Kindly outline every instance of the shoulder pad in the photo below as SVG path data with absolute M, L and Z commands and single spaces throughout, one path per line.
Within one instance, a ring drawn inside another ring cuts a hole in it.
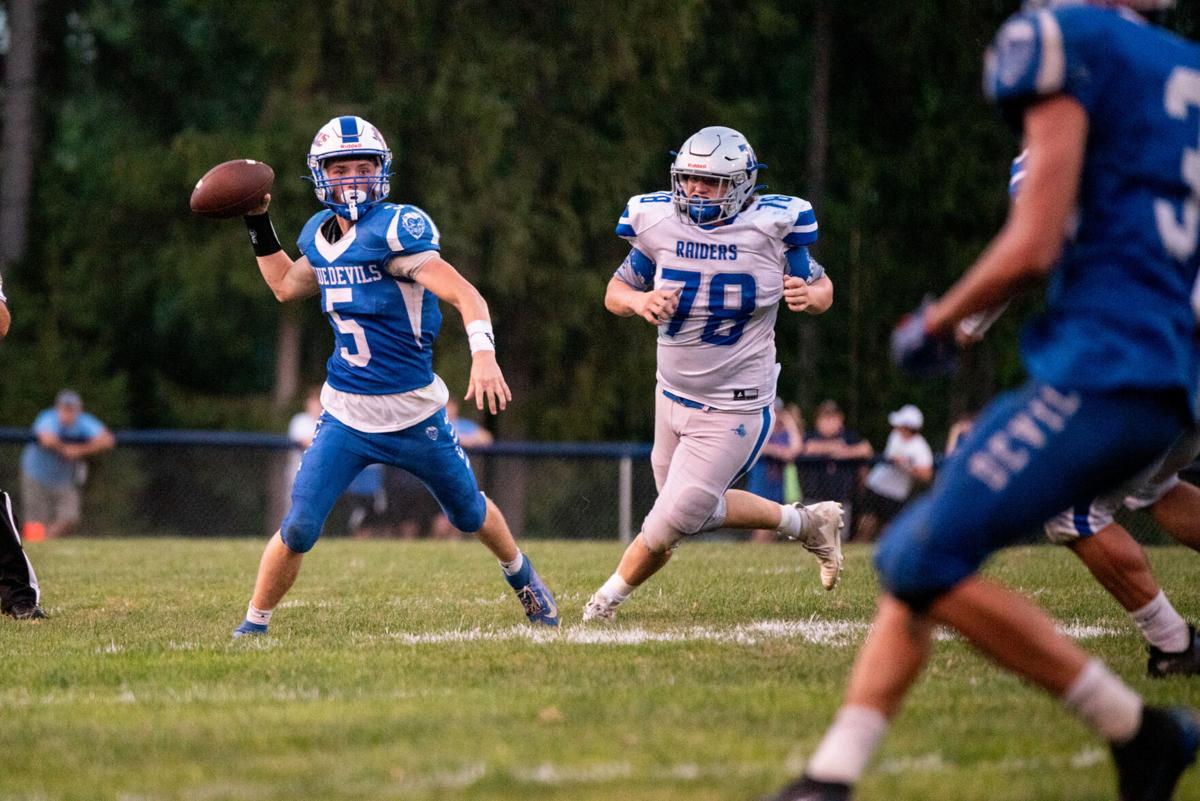
M 770 237 L 781 240 L 790 246 L 808 246 L 818 239 L 818 227 L 815 214 L 810 203 L 802 198 L 783 195 L 766 195 L 758 197 L 747 211 L 743 212 L 754 225 Z
M 655 192 L 632 196 L 622 213 L 616 229 L 616 234 L 625 239 L 632 241 L 652 227 L 675 213 L 672 195 L 668 192 Z
M 1103 60 L 1111 57 L 1111 36 L 1117 28 L 1128 23 L 1128 18 L 1114 10 L 1095 6 L 1080 5 L 1015 14 L 1001 27 L 985 56 L 984 87 L 986 96 L 1001 108 L 1010 124 L 1020 128 L 1023 108 L 1039 99 L 1064 92 L 1076 99 L 1090 112 L 1099 90 Z
M 430 216 L 417 206 L 403 204 L 387 204 L 379 208 L 379 212 L 368 219 L 369 224 L 365 233 L 370 237 L 371 247 L 397 254 L 415 254 L 432 250 L 440 251 L 440 231 Z
M 333 212 L 326 209 L 317 212 L 311 217 L 303 227 L 297 239 L 297 247 L 303 253 L 307 252 L 308 248 L 313 245 L 316 234 L 321 225 L 333 216 Z

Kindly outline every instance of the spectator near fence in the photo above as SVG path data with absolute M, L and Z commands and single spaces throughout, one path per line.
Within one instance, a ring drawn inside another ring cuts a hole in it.
M 748 474 L 746 491 L 779 503 L 794 503 L 802 498 L 787 496 L 787 473 L 789 468 L 794 469 L 793 460 L 803 451 L 804 443 L 802 431 L 797 421 L 785 407 L 784 401 L 777 397 L 774 402 L 775 419 L 771 432 L 758 460 Z M 757 529 L 750 532 L 750 540 L 756 542 L 774 542 L 779 538 L 775 530 Z
M 894 517 L 913 493 L 918 483 L 925 484 L 933 479 L 933 457 L 931 448 L 920 432 L 923 427 L 923 414 L 916 405 L 908 404 L 889 414 L 888 421 L 893 428 L 883 454 L 883 460 L 872 468 L 866 480 L 861 514 L 855 539 L 873 541 L 877 538 L 881 527 Z
M 800 482 L 806 499 L 810 501 L 830 500 L 842 503 L 847 519 L 852 515 L 851 507 L 859 483 L 864 461 L 875 456 L 872 445 L 856 433 L 846 428 L 844 413 L 835 400 L 824 400 L 817 408 L 813 431 L 805 435 L 803 455 L 807 457 L 798 464 Z
M 41 526 L 47 539 L 69 534 L 81 519 L 81 488 L 87 476 L 87 457 L 109 450 L 115 445 L 115 437 L 99 419 L 83 411 L 82 399 L 76 392 L 64 389 L 57 394 L 54 407 L 42 411 L 35 419 L 32 429 L 37 441 L 27 445 L 22 454 L 20 462 L 23 506 L 26 526 L 36 530 Z

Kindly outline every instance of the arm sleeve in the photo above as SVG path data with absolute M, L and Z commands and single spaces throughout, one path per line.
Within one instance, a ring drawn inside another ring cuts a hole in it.
M 32 429 L 35 434 L 45 433 L 49 433 L 57 435 L 59 431 L 56 420 L 56 416 L 52 409 L 39 413 L 33 424 Z
M 429 250 L 418 253 L 393 256 L 387 263 L 386 268 L 388 273 L 396 278 L 413 280 L 423 265 L 437 255 L 437 250 Z
M 786 245 L 794 247 L 805 247 L 816 242 L 818 238 L 818 225 L 815 213 L 808 201 L 801 201 L 799 210 L 788 233 L 783 238 Z
M 615 230 L 617 236 L 630 241 L 636 240 L 636 232 L 633 223 L 630 211 L 630 204 L 627 204 L 622 212 Z
M 802 246 L 788 248 L 785 254 L 787 262 L 787 275 L 803 278 L 807 284 L 811 284 L 821 279 L 825 274 L 825 270 L 811 255 L 806 247 Z
M 84 438 L 90 440 L 102 434 L 105 429 L 104 424 L 96 417 L 86 413 L 82 413 L 79 419 L 79 427 Z
M 615 272 L 614 276 L 633 288 L 644 291 L 653 288 L 654 278 L 656 270 L 655 262 L 634 246 L 630 251 L 626 258 Z
M 933 463 L 933 457 L 931 448 L 925 440 L 921 438 L 913 449 L 913 465 L 917 467 L 932 467 Z

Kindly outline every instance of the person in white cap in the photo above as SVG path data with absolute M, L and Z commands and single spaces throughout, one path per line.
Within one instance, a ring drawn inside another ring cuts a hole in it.
M 893 428 L 882 456 L 883 460 L 872 469 L 865 481 L 864 514 L 860 517 L 855 539 L 872 542 L 877 538 L 880 528 L 894 517 L 913 493 L 918 484 L 926 484 L 933 479 L 933 456 L 931 448 L 920 432 L 924 423 L 923 412 L 914 404 L 907 404 L 889 414 L 888 421 Z

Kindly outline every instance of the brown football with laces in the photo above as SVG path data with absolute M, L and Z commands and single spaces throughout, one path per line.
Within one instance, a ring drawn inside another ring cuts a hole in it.
M 250 159 L 238 159 L 221 163 L 209 170 L 197 183 L 191 195 L 190 206 L 193 212 L 202 216 L 221 219 L 242 216 L 260 205 L 273 184 L 274 172 L 270 166 L 262 162 Z

